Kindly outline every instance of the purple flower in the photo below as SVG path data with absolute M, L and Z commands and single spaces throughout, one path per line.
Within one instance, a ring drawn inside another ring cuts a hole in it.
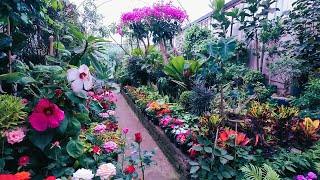
M 296 176 L 295 180 L 307 180 L 303 175 L 299 175 L 297 176 Z
M 317 179 L 317 175 L 314 173 L 313 172 L 309 172 L 307 175 L 307 179 L 309 180 L 310 179 L 314 180 L 312 179 Z

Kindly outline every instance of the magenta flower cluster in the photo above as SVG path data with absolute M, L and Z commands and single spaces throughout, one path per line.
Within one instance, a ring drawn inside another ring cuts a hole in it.
M 166 116 L 160 120 L 159 125 L 163 127 L 171 127 L 169 128 L 174 129 L 176 125 L 177 126 L 182 126 L 183 124 L 183 122 L 181 120 L 174 118 L 170 116 Z
M 316 180 L 317 179 L 317 175 L 315 173 L 311 172 L 310 172 L 306 175 L 308 176 L 300 175 L 296 176 L 295 180 Z
M 123 13 L 121 16 L 121 21 L 120 25 L 117 26 L 117 32 L 122 36 L 122 32 L 121 28 L 126 25 L 131 24 L 145 23 L 150 24 L 150 20 L 152 19 L 156 19 L 158 21 L 176 22 L 183 23 L 188 17 L 187 12 L 177 7 L 173 6 L 171 2 L 170 2 L 166 4 L 159 3 L 155 3 L 152 7 L 134 8 L 132 12 Z

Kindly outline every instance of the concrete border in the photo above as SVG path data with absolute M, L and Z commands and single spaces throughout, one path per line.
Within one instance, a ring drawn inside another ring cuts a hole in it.
M 189 163 L 190 159 L 187 155 L 183 154 L 170 140 L 166 134 L 164 132 L 159 126 L 155 126 L 151 121 L 149 121 L 147 117 L 135 103 L 131 97 L 127 95 L 127 94 L 124 89 L 121 88 L 121 93 L 124 98 L 130 107 L 134 112 L 136 114 L 140 121 L 143 125 L 148 131 L 151 136 L 155 141 L 158 145 L 162 152 L 163 152 L 175 169 L 180 176 L 180 180 L 185 180 L 190 179 L 189 171 L 190 167 Z

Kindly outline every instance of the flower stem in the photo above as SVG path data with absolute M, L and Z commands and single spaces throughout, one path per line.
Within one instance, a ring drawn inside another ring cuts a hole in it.
M 141 165 L 142 173 L 143 180 L 145 179 L 144 176 L 144 168 L 141 154 L 141 148 L 140 143 L 138 143 L 139 147 L 138 151 L 139 149 L 139 156 Z

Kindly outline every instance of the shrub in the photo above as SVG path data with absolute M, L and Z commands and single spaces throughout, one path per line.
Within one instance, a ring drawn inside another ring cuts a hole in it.
M 144 70 L 142 68 L 142 62 L 141 64 L 142 59 L 138 56 L 133 56 L 128 59 L 128 64 L 126 68 L 128 75 L 134 83 L 136 82 L 142 84 L 147 84 L 148 78 L 148 73 Z
M 301 109 L 299 116 L 303 117 L 307 117 L 316 118 L 314 119 L 320 118 L 320 111 L 319 113 L 320 106 L 319 101 L 320 103 L 320 95 L 319 97 L 320 91 L 320 78 L 313 80 L 308 83 L 305 88 L 305 90 L 302 94 L 300 98 L 297 98 L 293 99 L 293 104 Z
M 214 95 L 213 91 L 210 89 L 206 87 L 204 82 L 199 81 L 197 82 L 196 82 L 192 89 L 191 101 L 190 102 L 191 112 L 194 114 L 199 115 L 203 114 L 203 113 L 211 110 L 211 101 Z
M 245 83 L 253 85 L 251 84 L 253 84 L 257 82 L 261 82 L 261 84 L 264 80 L 264 76 L 263 75 L 260 71 L 254 70 L 250 70 L 244 75 L 244 79 Z
M 193 92 L 191 91 L 186 91 L 182 92 L 179 98 L 179 104 L 186 108 L 188 108 L 190 105 L 191 97 Z

